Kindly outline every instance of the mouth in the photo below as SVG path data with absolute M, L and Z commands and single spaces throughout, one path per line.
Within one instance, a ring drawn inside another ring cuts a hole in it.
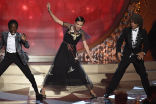
M 16 34 L 14 33 L 16 32 L 11 32 L 12 35 Z
M 77 27 L 77 30 L 79 30 L 81 29 Z

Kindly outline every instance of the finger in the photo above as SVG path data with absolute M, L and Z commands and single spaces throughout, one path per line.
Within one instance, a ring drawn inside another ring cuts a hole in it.
M 24 35 L 22 36 L 27 37 L 25 33 L 22 34 Z
M 121 57 L 119 57 L 120 62 L 121 61 Z
M 122 56 L 118 55 L 118 59 L 119 58 Z
M 118 56 L 119 60 L 121 57 L 122 56 Z
M 24 36 L 26 35 L 22 35 L 22 38 L 26 37 Z
M 23 36 L 25 36 L 24 32 L 22 35 Z
M 28 36 L 24 35 L 25 38 Z
M 139 58 L 139 57 L 140 56 L 136 57 Z

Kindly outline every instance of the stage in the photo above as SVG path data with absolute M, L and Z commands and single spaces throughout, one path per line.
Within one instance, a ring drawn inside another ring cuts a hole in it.
M 90 104 L 90 98 L 91 96 L 85 87 L 80 87 L 78 86 L 74 88 L 72 87 L 65 87 L 63 88 L 55 87 L 46 90 L 47 99 L 43 101 L 36 101 L 35 98 L 35 93 L 30 83 L 23 74 L 18 67 L 14 64 L 12 64 L 0 78 L 0 104 Z M 92 104 L 104 104 L 103 100 L 103 96 L 117 67 L 119 65 L 117 64 L 83 64 L 85 71 L 88 75 L 92 81 L 94 86 L 93 89 L 96 94 L 97 94 L 98 98 L 99 99 L 93 100 L 92 99 Z M 114 102 L 114 93 L 119 90 L 126 91 L 128 95 L 128 99 L 129 104 L 134 104 L 131 102 L 136 102 L 140 101 L 146 97 L 144 90 L 143 90 L 140 78 L 135 71 L 135 70 L 132 64 L 131 64 L 126 71 L 121 81 L 118 86 L 114 92 L 110 97 L 111 101 Z M 38 87 L 39 91 L 42 87 L 42 83 L 51 65 L 51 58 L 54 56 L 49 57 L 30 56 L 29 66 L 31 70 L 35 77 Z M 156 84 L 156 62 L 154 61 L 152 62 L 145 62 L 145 66 L 147 71 L 149 80 L 150 80 L 150 84 Z M 40 60 L 40 62 L 38 61 L 36 60 Z M 41 60 L 42 57 L 42 62 Z
M 123 29 L 130 26 L 130 17 L 134 14 L 140 14 L 143 19 L 143 29 L 147 30 L 148 38 L 150 43 L 150 47 L 144 58 L 145 67 L 148 74 L 148 78 L 150 82 L 150 85 L 156 85 L 156 43 L 155 39 L 156 29 L 156 14 L 155 7 L 156 1 L 154 0 L 94 0 L 75 0 L 77 1 L 65 0 L 22 0 L 1 0 L 0 3 L 0 9 L 1 13 L 0 20 L 1 25 L 0 32 L 5 31 L 9 31 L 7 25 L 9 20 L 14 19 L 18 21 L 19 25 L 17 32 L 26 34 L 30 47 L 29 49 L 22 47 L 22 48 L 29 56 L 29 60 L 28 64 L 31 71 L 35 78 L 39 92 L 42 87 L 42 83 L 44 80 L 47 74 L 62 42 L 64 37 L 63 29 L 61 25 L 57 24 L 50 16 L 46 5 L 48 1 L 51 5 L 51 10 L 58 18 L 64 22 L 67 22 L 74 25 L 75 23 L 74 21 L 77 16 L 83 16 L 86 21 L 82 29 L 92 37 L 86 40 L 89 47 L 89 51 L 93 59 L 101 61 L 98 63 L 94 64 L 91 62 L 82 42 L 80 41 L 77 45 L 77 50 L 79 58 L 85 71 L 91 80 L 93 84 L 93 91 L 97 94 L 98 98 L 96 99 L 90 100 L 91 96 L 89 92 L 85 86 L 67 87 L 54 86 L 51 88 L 46 89 L 47 100 L 40 101 L 36 101 L 34 89 L 32 87 L 29 81 L 21 71 L 14 63 L 8 67 L 8 68 L 0 78 L 0 104 L 106 104 L 103 97 L 117 67 L 119 62 L 116 56 L 116 45 L 117 41 L 121 34 Z M 112 103 L 113 104 L 115 98 L 114 94 L 118 91 L 125 91 L 128 95 L 128 104 L 138 104 L 147 97 L 142 86 L 140 76 L 136 72 L 134 66 L 130 64 L 116 89 L 109 97 Z M 3 47 L 0 51 L 0 53 L 5 53 L 5 49 Z M 125 41 L 121 47 L 121 52 L 125 45 Z M 4 57 L 0 56 L 0 60 Z

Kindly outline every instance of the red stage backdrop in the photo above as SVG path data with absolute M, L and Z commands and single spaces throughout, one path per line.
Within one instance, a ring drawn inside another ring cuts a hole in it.
M 97 40 L 103 35 L 105 35 L 105 33 L 109 28 L 112 24 L 120 11 L 122 6 L 124 2 L 124 0 L 0 0 L 0 32 L 4 31 L 8 31 L 8 27 L 7 25 L 9 20 L 11 19 L 15 19 L 18 21 L 19 25 L 18 32 L 22 33 L 26 33 L 27 37 L 28 42 L 29 40 L 30 48 L 28 49 L 23 49 L 30 55 L 55 55 L 60 45 L 63 40 L 63 35 L 62 26 L 61 26 L 53 21 L 47 10 L 46 4 L 48 1 L 51 5 L 51 10 L 60 20 L 74 24 L 74 21 L 77 16 L 82 16 L 85 18 L 86 22 L 83 27 L 82 29 L 88 33 L 91 37 L 91 38 L 87 40 L 87 43 L 90 44 Z M 79 49 L 83 47 L 83 43 L 79 43 L 77 47 L 77 49 Z

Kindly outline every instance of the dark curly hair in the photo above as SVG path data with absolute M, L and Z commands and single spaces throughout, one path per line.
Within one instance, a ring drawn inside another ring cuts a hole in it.
M 143 26 L 143 19 L 141 15 L 137 14 L 133 14 L 130 18 L 130 23 L 131 25 L 131 20 L 134 21 L 135 24 L 139 24 L 138 25 L 141 29 Z
M 17 24 L 17 29 L 18 27 L 18 22 L 15 20 L 13 19 L 9 21 L 8 24 L 8 29 L 10 25 L 10 24 L 14 23 Z

